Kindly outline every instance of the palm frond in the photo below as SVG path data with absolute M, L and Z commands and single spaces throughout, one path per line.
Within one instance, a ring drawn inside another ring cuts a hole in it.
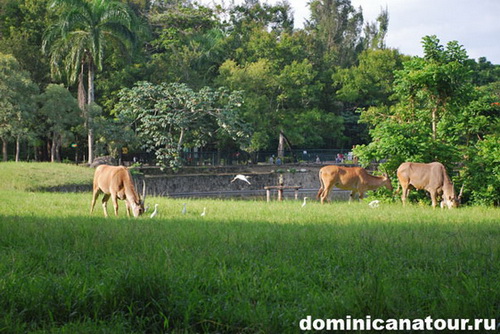
M 59 14 L 59 20 L 52 26 L 48 28 L 44 36 L 43 45 L 43 50 L 50 55 L 51 70 L 53 75 L 60 76 L 65 72 L 70 83 L 76 82 L 81 66 L 84 62 L 92 61 L 98 70 L 102 70 L 102 66 L 105 52 L 110 46 L 117 49 L 124 54 L 135 45 L 137 38 L 135 31 L 136 18 L 125 5 L 119 2 L 106 0 L 51 0 L 48 7 Z

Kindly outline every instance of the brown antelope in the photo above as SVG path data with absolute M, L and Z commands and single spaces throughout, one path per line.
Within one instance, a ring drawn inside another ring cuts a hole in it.
M 359 192 L 359 198 L 363 199 L 365 190 L 374 190 L 383 186 L 387 187 L 387 189 L 392 190 L 392 185 L 390 180 L 386 174 L 383 176 L 375 176 L 370 174 L 364 169 L 360 167 L 344 167 L 333 165 L 322 167 L 319 172 L 320 186 L 317 196 L 321 201 L 322 205 L 327 198 L 331 189 L 335 186 L 344 190 L 351 190 L 350 201 L 354 198 L 355 194 Z
M 397 176 L 402 189 L 402 201 L 404 206 L 411 187 L 419 190 L 423 189 L 430 193 L 432 203 L 432 207 L 436 207 L 438 195 L 442 195 L 441 207 L 447 207 L 449 208 L 458 207 L 462 194 L 463 186 L 458 197 L 455 196 L 454 186 L 449 177 L 444 166 L 438 162 L 433 162 L 427 164 L 423 163 L 405 162 L 400 165 L 397 171 Z
M 107 202 L 111 196 L 111 198 L 113 203 L 115 216 L 118 216 L 118 199 L 125 201 L 126 205 L 127 216 L 130 217 L 130 208 L 135 218 L 144 213 L 144 203 L 146 191 L 144 182 L 143 187 L 143 194 L 142 199 L 137 193 L 130 173 L 128 169 L 122 166 L 99 165 L 95 171 L 93 185 L 93 195 L 90 212 L 92 213 L 97 199 L 101 191 L 104 195 L 102 202 L 105 217 L 108 217 L 107 208 Z

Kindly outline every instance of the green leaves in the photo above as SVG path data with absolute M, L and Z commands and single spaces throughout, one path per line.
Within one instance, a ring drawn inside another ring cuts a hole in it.
M 47 131 L 51 132 L 53 131 L 58 133 L 69 130 L 72 126 L 76 126 L 82 122 L 81 116 L 77 101 L 66 88 L 61 85 L 50 84 L 46 89 L 45 92 L 38 97 L 38 101 L 40 104 L 39 114 L 43 117 L 44 122 L 47 126 Z
M 395 71 L 394 94 L 395 104 L 391 106 L 382 106 L 372 107 L 362 111 L 360 119 L 371 126 L 370 133 L 373 139 L 370 144 L 357 147 L 354 153 L 360 157 L 360 162 L 365 165 L 374 160 L 384 160 L 386 169 L 394 171 L 404 161 L 426 162 L 437 161 L 444 163 L 451 172 L 461 166 L 459 175 L 452 175 L 459 184 L 465 183 L 465 195 L 478 203 L 498 204 L 500 200 L 500 192 L 493 190 L 498 188 L 497 151 L 493 147 L 498 142 L 495 115 L 500 94 L 497 85 L 493 84 L 479 88 L 473 88 L 470 63 L 466 61 L 467 55 L 462 46 L 455 41 L 448 43 L 446 47 L 440 45 L 436 36 L 425 36 L 423 40 L 425 57 L 415 57 L 403 64 L 403 69 Z
M 126 6 L 118 2 L 110 1 L 52 0 L 49 5 L 53 12 L 58 12 L 59 20 L 46 31 L 43 44 L 44 50 L 50 55 L 52 72 L 55 77 L 66 75 L 70 83 L 75 82 L 82 65 L 95 66 L 98 70 L 102 70 L 105 49 L 112 46 L 120 51 L 129 50 L 136 41 L 135 30 L 141 27 Z
M 406 57 L 400 54 L 397 50 L 391 49 L 386 49 L 382 50 L 367 50 L 362 52 L 358 58 L 359 65 L 351 68 L 339 69 L 333 76 L 334 84 L 341 86 L 337 93 L 337 97 L 345 102 L 354 103 L 359 106 L 367 106 L 378 105 L 388 101 L 389 97 L 393 93 L 394 71 L 402 68 L 402 63 Z
M 0 53 L 0 138 L 5 141 L 11 137 L 23 137 L 27 135 L 29 131 L 36 107 L 33 99 L 38 92 L 38 88 L 31 80 L 28 72 L 22 70 L 17 60 L 11 55 Z
M 206 87 L 196 92 L 184 84 L 165 84 L 155 85 L 148 82 L 140 82 L 130 89 L 123 89 L 120 93 L 120 100 L 117 106 L 119 116 L 129 120 L 135 127 L 137 135 L 146 149 L 155 153 L 158 163 L 164 167 L 169 166 L 175 168 L 182 166 L 181 152 L 184 147 L 204 146 L 210 137 L 214 137 L 216 133 L 223 133 L 229 136 L 235 141 L 243 145 L 249 140 L 250 128 L 241 120 L 239 111 L 243 102 L 241 92 L 230 92 L 223 87 L 216 90 Z

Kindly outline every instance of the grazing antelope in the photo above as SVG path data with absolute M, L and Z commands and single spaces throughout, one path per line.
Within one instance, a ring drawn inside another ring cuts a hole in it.
M 432 203 L 432 207 L 436 207 L 438 195 L 442 195 L 441 209 L 446 206 L 450 209 L 459 205 L 461 199 L 463 188 L 463 186 L 458 197 L 455 194 L 454 187 L 447 173 L 445 168 L 441 163 L 437 162 L 428 163 L 428 164 L 423 163 L 405 162 L 400 165 L 397 171 L 397 176 L 402 189 L 402 201 L 404 206 L 411 187 L 421 190 L 422 189 L 430 193 Z
M 359 193 L 359 199 L 363 199 L 365 190 L 374 190 L 383 186 L 392 191 L 392 185 L 390 180 L 386 174 L 383 176 L 375 176 L 368 173 L 364 168 L 358 167 L 344 167 L 333 165 L 322 167 L 319 172 L 320 186 L 317 197 L 321 202 L 323 204 L 331 189 L 335 186 L 344 190 L 351 190 L 350 199 L 351 202 L 356 193 Z
M 143 185 L 143 194 L 142 199 L 137 193 L 135 189 L 131 174 L 128 169 L 122 166 L 99 165 L 95 171 L 93 185 L 93 195 L 90 212 L 92 213 L 97 199 L 101 191 L 104 195 L 102 202 L 105 217 L 108 217 L 107 208 L 107 202 L 111 196 L 111 198 L 113 203 L 115 216 L 118 216 L 118 199 L 125 201 L 126 205 L 127 216 L 130 217 L 130 208 L 135 218 L 144 213 L 144 202 L 146 193 L 145 182 Z

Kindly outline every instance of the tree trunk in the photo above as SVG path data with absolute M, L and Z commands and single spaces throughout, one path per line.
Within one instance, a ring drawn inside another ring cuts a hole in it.
M 283 133 L 284 132 L 280 131 L 279 136 L 279 142 L 277 152 L 277 157 L 281 158 L 282 160 L 284 157 L 284 138 Z
M 3 161 L 6 162 L 8 161 L 8 155 L 7 148 L 8 142 L 3 137 L 2 140 L 2 149 Z
M 437 123 L 436 125 L 437 119 L 437 107 L 436 107 L 432 109 L 432 137 L 433 141 L 436 141 L 437 135 Z
M 19 162 L 20 160 L 20 136 L 17 136 L 16 139 L 16 149 L 15 158 L 15 162 Z
M 51 158 L 52 144 L 51 146 L 52 140 L 53 139 L 47 138 L 46 147 L 45 154 L 44 152 L 45 158 L 44 160 L 47 161 Z
M 178 142 L 177 146 L 177 150 L 180 155 L 182 147 L 184 134 L 185 131 L 183 127 L 181 130 L 181 131 Z
M 88 111 L 89 113 L 87 102 L 87 93 L 85 89 L 84 82 L 84 64 L 83 62 L 81 68 L 80 73 L 78 79 L 78 103 L 81 110 L 84 121 L 84 126 L 87 130 L 89 127 L 89 120 Z
M 52 141 L 50 151 L 51 163 L 56 162 L 56 145 L 57 145 L 56 141 L 56 137 L 55 133 L 52 137 Z
M 55 141 L 56 146 L 55 153 L 55 157 L 57 162 L 61 162 L 61 152 L 62 142 L 62 138 L 60 134 L 58 134 L 56 138 L 56 143 Z
M 94 149 L 93 145 L 94 141 L 94 136 L 92 116 L 90 113 L 90 107 L 87 114 L 88 136 L 88 163 L 91 164 L 94 158 Z M 91 57 L 89 61 L 88 76 L 88 98 L 87 100 L 89 106 L 94 102 L 94 83 L 95 71 L 93 61 Z
M 87 104 L 85 87 L 83 83 L 84 79 L 84 65 L 82 64 L 81 70 L 79 75 L 78 78 L 78 89 L 77 93 L 78 100 L 78 104 L 83 116 L 84 116 L 84 122 L 86 122 L 86 105 Z

